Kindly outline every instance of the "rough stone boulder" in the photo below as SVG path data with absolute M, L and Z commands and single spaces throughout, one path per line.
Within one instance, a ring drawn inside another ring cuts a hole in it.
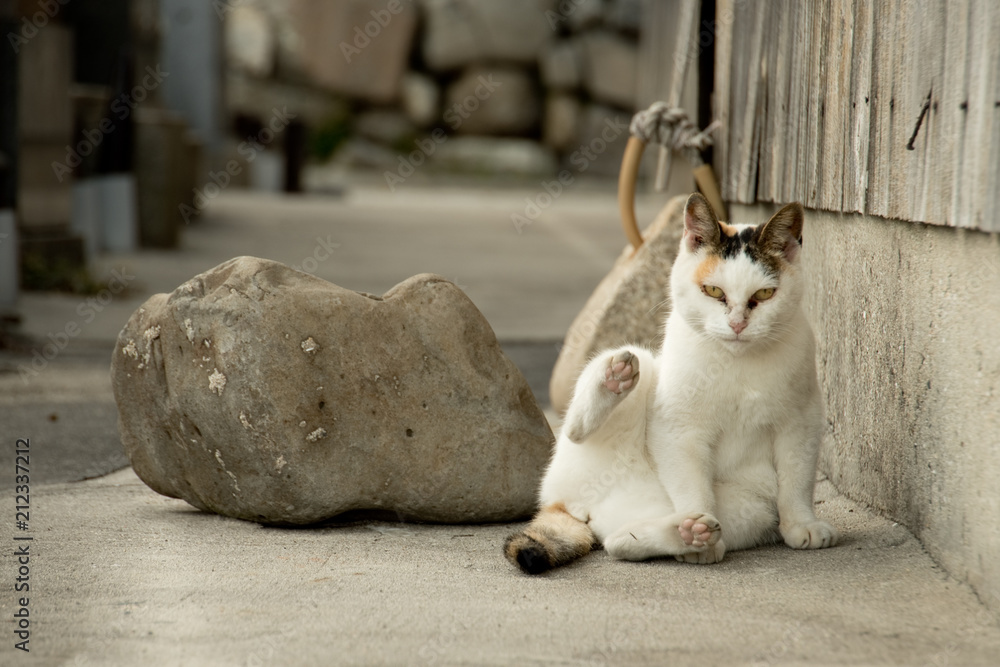
M 321 2 L 314 0 L 295 0 L 286 4 L 292 18 L 290 32 L 294 38 L 302 65 L 312 82 L 331 92 L 358 98 L 377 104 L 391 103 L 399 97 L 403 75 L 406 71 L 412 42 L 418 28 L 419 10 L 412 2 L 380 0 L 352 0 L 348 2 Z M 287 3 L 266 3 L 282 5 Z
M 427 274 L 412 277 L 380 297 L 354 292 L 272 261 L 241 256 L 189 280 L 172 293 L 155 295 L 135 312 L 119 336 L 111 366 L 122 440 L 136 474 L 155 491 L 216 513 L 271 524 L 309 524 L 355 509 L 388 510 L 412 519 L 443 522 L 511 521 L 533 512 L 539 478 L 551 454 L 552 434 L 522 374 L 503 354 L 488 323 L 464 293 L 445 279 Z
M 424 0 L 421 4 L 424 14 L 423 58 L 429 68 L 436 71 L 459 69 L 474 63 L 491 62 L 512 62 L 530 65 L 534 64 L 554 35 L 554 26 L 549 20 L 559 20 L 555 12 L 556 0 L 507 0 L 500 2 L 493 0 Z
M 470 68 L 447 89 L 444 118 L 457 133 L 471 135 L 515 135 L 527 132 L 538 123 L 540 111 L 540 104 L 536 94 L 536 85 L 527 73 L 517 68 L 496 66 L 489 68 Z

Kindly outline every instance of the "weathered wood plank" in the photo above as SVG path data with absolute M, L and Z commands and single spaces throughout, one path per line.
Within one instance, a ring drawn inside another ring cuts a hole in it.
M 971 2 L 959 0 L 949 6 L 947 17 L 949 34 L 955 38 L 949 45 L 953 47 L 946 54 L 946 66 L 948 73 L 945 85 L 947 98 L 941 100 L 943 132 L 947 132 L 950 140 L 951 161 L 942 165 L 942 171 L 947 171 L 947 189 L 942 192 L 942 199 L 947 202 L 947 225 L 959 226 L 961 200 L 963 193 L 962 180 L 966 146 L 968 66 L 970 56 Z
M 916 69 L 915 58 L 916 43 L 919 37 L 920 0 L 899 0 L 897 4 L 897 30 L 893 38 L 892 70 L 894 79 L 892 101 L 892 123 L 888 159 L 888 175 L 889 183 L 886 216 L 897 219 L 910 219 L 910 186 L 911 164 L 917 161 L 914 152 L 906 149 L 914 128 L 927 92 L 925 87 L 922 97 L 918 92 L 914 74 Z
M 723 199 L 732 199 L 731 189 L 727 187 L 730 182 L 728 177 L 730 168 L 729 153 L 731 114 L 732 39 L 735 16 L 733 12 L 733 0 L 718 0 L 716 7 L 716 16 L 714 50 L 715 55 L 713 103 L 713 120 L 719 121 L 720 125 L 713 135 L 714 139 L 713 159 L 715 172 L 720 181 Z
M 891 218 L 904 219 L 909 215 L 906 206 L 908 200 L 907 179 L 911 154 L 905 148 L 913 128 L 918 109 L 910 103 L 912 44 L 915 38 L 913 34 L 913 7 L 915 0 L 897 0 L 896 31 L 893 44 L 892 61 L 893 87 L 891 109 L 892 121 L 887 155 L 888 181 L 886 215 Z
M 869 181 L 867 213 L 887 217 L 890 180 L 889 167 L 891 156 L 893 96 L 894 90 L 893 63 L 893 45 L 896 41 L 891 38 L 896 29 L 897 1 L 891 0 L 874 4 L 875 32 L 873 51 L 874 70 L 873 75 L 871 112 L 872 116 Z
M 766 91 L 768 82 L 766 76 L 761 76 L 755 95 L 755 109 L 753 131 L 749 163 L 750 170 L 747 180 L 744 185 L 744 196 L 747 201 L 756 201 L 760 177 L 762 142 L 767 109 L 767 98 Z M 757 62 L 762 71 L 765 65 L 764 59 L 763 46 L 766 41 L 762 27 L 762 38 L 760 58 Z M 759 11 L 766 16 L 767 8 L 763 5 Z M 766 19 L 760 23 L 765 24 Z
M 850 87 L 854 24 L 854 9 L 852 0 L 835 0 L 831 7 L 828 26 L 825 31 L 827 42 L 824 58 L 826 62 L 825 89 L 821 112 L 823 119 L 823 130 L 819 153 L 820 164 L 818 176 L 816 201 L 819 208 L 834 211 L 843 211 L 844 190 L 845 156 L 850 124 Z
M 992 145 L 994 128 L 998 123 L 997 98 L 997 69 L 1000 65 L 1000 42 L 997 37 L 1000 26 L 1000 10 L 995 3 L 982 0 L 971 5 L 967 101 L 967 120 L 962 171 L 957 182 L 962 193 L 958 208 L 957 225 L 964 227 L 974 227 L 982 229 L 997 229 L 997 213 L 988 209 L 988 205 L 992 205 L 998 183 L 991 180 L 995 169 L 991 162 L 999 159 L 987 149 Z
M 761 143 L 761 175 L 758 191 L 759 198 L 765 201 L 781 202 L 783 197 L 782 182 L 787 159 L 786 150 L 789 122 L 788 111 L 793 19 L 793 3 L 789 0 L 780 0 L 769 4 L 771 10 L 766 25 L 768 57 L 767 64 L 767 96 L 766 123 Z
M 785 152 L 782 158 L 784 162 L 783 181 L 781 198 L 782 202 L 802 201 L 803 193 L 799 185 L 805 181 L 799 176 L 804 173 L 803 159 L 805 155 L 804 147 L 806 127 L 805 114 L 807 106 L 809 83 L 809 56 L 812 33 L 811 31 L 814 3 L 792 2 L 791 62 L 790 67 Z
M 994 39 L 992 61 L 995 65 L 992 90 L 993 108 L 991 136 L 989 154 L 992 162 L 990 171 L 986 176 L 986 189 L 992 192 L 993 200 L 985 204 L 987 208 L 983 216 L 982 229 L 987 231 L 1000 232 L 1000 61 L 1000 56 L 997 52 L 999 44 Z M 994 36 L 1000 34 L 1000 14 L 994 6 L 993 25 L 991 31 Z
M 770 148 L 773 143 L 772 135 L 774 118 L 771 114 L 773 98 L 774 74 L 777 58 L 777 45 L 780 40 L 777 30 L 780 20 L 777 14 L 783 0 L 766 3 L 760 71 L 761 87 L 759 94 L 757 128 L 759 145 L 758 156 L 758 174 L 755 197 L 759 201 L 772 201 L 770 190 L 772 180 L 771 175 L 773 164 L 773 158 Z
M 906 180 L 908 190 L 905 220 L 930 221 L 928 216 L 933 188 L 932 181 L 943 168 L 938 157 L 938 151 L 941 143 L 938 116 L 933 111 L 936 97 L 940 96 L 943 85 L 944 51 L 945 0 L 922 0 L 912 30 L 915 38 L 909 43 L 912 54 L 912 69 L 906 105 L 914 115 L 913 122 L 906 148 L 909 154 L 909 170 Z
M 731 68 L 729 144 L 727 150 L 728 170 L 723 179 L 724 185 L 724 198 L 733 201 L 739 201 L 740 172 L 747 167 L 742 160 L 744 152 L 741 147 L 743 143 L 743 129 L 749 111 L 746 106 L 746 97 L 750 78 L 757 75 L 750 72 L 747 63 L 747 50 L 750 39 L 748 27 L 751 23 L 752 14 L 750 4 L 743 2 L 732 2 L 733 13 L 731 35 Z
M 934 92 L 929 115 L 933 124 L 930 166 L 925 173 L 927 192 L 926 221 L 951 225 L 955 224 L 953 205 L 956 196 L 955 187 L 956 169 L 959 164 L 965 123 L 965 114 L 961 107 L 966 87 L 966 64 L 968 44 L 969 14 L 969 0 L 947 0 L 940 35 L 943 49 L 941 82 Z
M 770 4 L 722 0 L 719 7 L 733 17 L 716 39 L 716 117 L 728 122 L 717 158 L 727 198 L 740 202 L 801 200 L 808 207 L 867 213 L 891 218 L 1000 231 L 1000 38 L 1000 3 L 987 0 L 828 0 L 819 3 L 778 0 Z
M 874 18 L 871 3 L 867 0 L 854 0 L 854 32 L 851 55 L 850 114 L 845 160 L 843 210 L 853 212 L 864 212 L 866 208 L 871 112 Z
M 672 60 L 673 64 L 668 94 L 666 100 L 667 104 L 677 108 L 681 103 L 681 99 L 685 81 L 689 71 L 697 71 L 698 37 L 698 27 L 701 4 L 700 0 L 681 0 L 678 22 L 677 40 Z
M 644 3 L 642 16 L 644 29 L 640 38 L 639 55 L 638 108 L 643 109 L 656 101 L 666 101 L 671 97 L 675 82 L 681 87 L 679 106 L 684 109 L 693 117 L 697 108 L 699 81 L 695 74 L 699 34 L 691 38 L 695 31 L 694 25 L 683 31 L 679 29 L 679 16 L 682 6 L 678 3 Z M 678 193 L 690 192 L 694 187 L 693 175 L 687 160 L 680 155 L 674 154 L 665 192 Z M 658 163 L 659 151 L 658 146 L 650 146 L 644 155 L 640 172 L 645 180 L 652 181 Z M 685 32 L 685 45 L 680 48 L 689 55 L 677 59 L 678 32 Z M 695 0 L 688 15 L 691 21 L 697 17 L 699 0 Z M 686 75 L 682 82 L 678 74 L 686 71 Z
M 742 106 L 743 113 L 735 150 L 736 164 L 739 170 L 736 196 L 736 200 L 742 203 L 751 203 L 755 202 L 759 143 L 759 121 L 760 101 L 758 96 L 762 94 L 760 71 L 764 33 L 764 21 L 767 11 L 766 3 L 757 3 L 747 6 L 747 18 L 753 22 L 746 48 L 744 64 L 741 70 L 746 72 L 747 80 L 746 91 Z
M 810 56 L 810 81 L 807 112 L 807 125 L 805 165 L 805 177 L 803 181 L 805 188 L 802 194 L 803 204 L 810 208 L 819 208 L 819 191 L 822 167 L 822 143 L 824 134 L 825 88 L 822 84 L 826 77 L 827 67 L 826 51 L 829 43 L 828 37 L 830 10 L 830 3 L 820 3 L 813 18 L 812 31 L 812 46 Z

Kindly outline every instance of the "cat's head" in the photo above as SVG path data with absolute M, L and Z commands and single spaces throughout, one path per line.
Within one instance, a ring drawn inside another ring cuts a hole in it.
M 719 221 L 706 199 L 699 194 L 692 194 L 687 201 L 684 218 L 684 236 L 671 276 L 672 306 L 696 332 L 716 341 L 736 353 L 779 339 L 800 305 L 803 288 L 798 262 L 803 222 L 803 207 L 797 203 L 788 204 L 762 225 L 731 225 Z

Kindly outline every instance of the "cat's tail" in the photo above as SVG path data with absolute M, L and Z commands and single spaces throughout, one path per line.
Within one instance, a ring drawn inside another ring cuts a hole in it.
M 527 527 L 521 532 L 510 535 L 505 542 L 504 551 L 505 557 L 527 574 L 538 574 L 570 562 L 590 552 L 594 542 L 594 534 L 589 525 L 573 517 L 562 503 L 555 503 L 542 508 Z

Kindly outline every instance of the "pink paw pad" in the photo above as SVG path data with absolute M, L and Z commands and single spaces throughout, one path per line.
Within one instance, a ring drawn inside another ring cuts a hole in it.
M 607 389 L 616 394 L 620 394 L 627 391 L 633 387 L 639 376 L 638 367 L 638 359 L 628 351 L 615 355 L 606 369 L 604 385 Z
M 677 527 L 682 540 L 689 546 L 700 547 L 713 544 L 716 540 L 713 540 L 718 528 L 714 521 L 710 521 L 706 522 L 700 519 L 696 520 L 690 518 L 685 520 Z

